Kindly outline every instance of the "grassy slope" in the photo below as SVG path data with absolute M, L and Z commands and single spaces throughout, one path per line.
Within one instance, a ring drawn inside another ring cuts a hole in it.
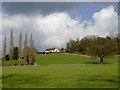
M 100 61 L 100 59 L 98 58 L 94 58 L 79 56 L 70 55 L 62 54 L 50 54 L 50 55 L 36 56 L 36 63 L 40 65 L 48 65 L 55 64 L 53 65 L 58 64 L 90 64 L 99 63 Z M 106 58 L 104 59 L 104 63 L 106 63 L 109 64 L 107 63 L 111 64 L 119 62 L 118 61 L 118 57 L 116 56 L 108 58 Z
M 95 59 L 88 58 L 84 57 L 68 55 L 52 54 L 51 55 L 43 56 L 38 56 L 36 57 L 37 61 L 36 62 L 42 66 L 24 67 L 3 67 L 3 88 L 44 88 L 78 88 L 76 87 L 85 88 L 95 88 L 93 87 L 100 88 L 111 88 L 118 87 L 118 64 L 116 64 L 118 59 L 116 58 L 118 57 L 109 58 L 105 59 L 107 63 L 108 62 L 111 64 L 98 64 L 88 65 L 70 66 L 47 66 L 45 65 L 56 64 L 80 64 L 84 63 L 89 62 L 92 60 L 96 62 L 97 58 Z
M 50 54 L 48 55 L 36 56 L 36 63 L 39 65 L 51 65 L 55 64 L 53 65 L 62 64 L 96 64 L 100 62 L 100 59 L 98 58 L 88 57 L 78 56 L 63 54 Z M 118 57 L 117 56 L 113 56 L 115 57 L 104 58 L 104 63 L 107 64 L 114 64 L 118 63 Z M 13 65 L 19 65 L 19 61 L 18 60 L 14 60 L 12 64 Z M 8 60 L 6 64 L 9 65 L 10 62 Z M 22 59 L 22 64 L 24 64 L 24 62 Z

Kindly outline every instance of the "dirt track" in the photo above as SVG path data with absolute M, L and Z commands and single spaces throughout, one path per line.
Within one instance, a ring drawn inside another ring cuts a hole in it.
M 62 53 L 65 54 L 73 55 L 80 56 L 89 57 L 93 57 L 91 56 L 78 54 L 74 54 L 66 53 Z
M 62 64 L 60 65 L 47 65 L 50 66 L 73 66 L 84 65 L 93 65 L 91 64 Z

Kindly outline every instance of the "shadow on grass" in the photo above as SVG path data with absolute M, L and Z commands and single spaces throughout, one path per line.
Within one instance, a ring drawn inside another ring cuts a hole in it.
M 119 83 L 120 83 L 120 82 L 115 80 L 109 79 L 105 80 L 109 82 Z
M 23 78 L 27 79 L 28 78 L 38 78 L 36 77 L 40 78 L 38 77 L 43 78 L 44 78 L 48 76 L 49 75 L 40 75 L 35 77 L 35 76 L 24 75 L 14 74 L 10 74 L 8 75 L 2 76 L 3 79 L 7 78 L 11 78 L 18 77 L 18 79 L 22 77 Z
M 31 87 L 36 87 L 37 85 L 37 88 L 39 84 L 39 87 L 42 87 L 48 84 L 48 81 L 52 79 L 49 75 L 38 75 L 40 76 L 36 75 L 32 74 L 34 75 L 24 75 L 12 74 L 8 74 L 10 75 L 6 75 L 2 77 L 2 79 L 3 85 L 2 83 L 3 88 L 15 88 L 22 87 L 26 88 Z
M 120 83 L 118 80 L 118 77 L 116 76 L 112 76 L 112 79 L 110 75 L 110 77 L 104 76 L 98 76 L 94 75 L 96 76 L 89 76 L 86 78 L 82 77 L 84 78 L 78 79 L 75 81 L 80 82 L 86 81 L 91 82 L 91 81 L 100 83 L 101 82 L 109 82 L 116 83 L 116 84 Z
M 85 64 L 101 64 L 100 62 L 85 62 Z M 103 62 L 102 64 L 112 64 L 109 62 Z
M 18 74 L 8 74 L 10 75 L 2 76 L 3 79 L 8 78 L 10 78 L 16 76 Z
M 100 64 L 97 62 L 85 62 L 85 64 Z

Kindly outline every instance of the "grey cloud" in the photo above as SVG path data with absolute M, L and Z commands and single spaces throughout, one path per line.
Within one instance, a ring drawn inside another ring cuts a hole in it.
M 55 12 L 68 12 L 70 11 L 77 6 L 81 4 L 77 2 L 3 2 L 2 7 L 3 5 L 3 10 L 11 15 L 18 14 L 31 14 L 35 12 L 41 12 L 41 14 L 45 15 Z

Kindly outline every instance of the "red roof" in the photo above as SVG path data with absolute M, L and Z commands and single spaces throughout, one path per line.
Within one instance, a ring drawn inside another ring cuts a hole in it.
M 57 48 L 48 48 L 50 49 L 46 49 L 45 51 L 55 50 Z

